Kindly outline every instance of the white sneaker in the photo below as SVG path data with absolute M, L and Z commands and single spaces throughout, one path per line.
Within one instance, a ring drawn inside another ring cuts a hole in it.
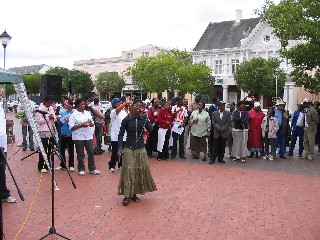
M 58 171 L 65 169 L 63 168 L 60 166 L 61 167 L 57 167 L 53 170 Z
M 97 169 L 96 169 L 92 171 L 90 171 L 90 174 L 99 175 L 100 173 L 101 172 Z
M 270 155 L 269 160 L 273 161 L 275 159 L 273 158 L 275 157 L 271 156 Z
M 73 172 L 75 170 L 74 167 L 70 167 L 69 170 L 71 172 Z
M 45 169 L 41 169 L 41 173 L 47 173 L 47 170 Z
M 2 202 L 15 203 L 16 201 L 16 199 L 10 196 L 10 197 L 3 199 L 2 198 Z
M 112 173 L 116 170 L 114 168 L 110 168 L 109 171 L 111 173 Z
M 85 175 L 85 171 L 81 170 L 83 171 L 79 171 L 79 175 L 84 176 Z
M 265 159 L 269 159 L 270 157 L 270 155 L 266 155 L 262 158 Z

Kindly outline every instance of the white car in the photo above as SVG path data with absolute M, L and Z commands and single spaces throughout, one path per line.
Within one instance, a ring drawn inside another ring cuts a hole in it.
M 100 104 L 103 110 L 103 114 L 105 114 L 106 111 L 112 108 L 111 102 L 109 101 L 100 101 Z

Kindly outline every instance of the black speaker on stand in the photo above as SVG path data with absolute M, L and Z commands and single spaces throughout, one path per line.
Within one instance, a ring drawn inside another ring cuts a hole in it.
M 59 102 L 61 101 L 62 93 L 62 76 L 56 75 L 45 74 L 41 76 L 40 95 L 40 99 L 42 103 L 43 101 L 46 96 L 51 96 L 55 102 Z

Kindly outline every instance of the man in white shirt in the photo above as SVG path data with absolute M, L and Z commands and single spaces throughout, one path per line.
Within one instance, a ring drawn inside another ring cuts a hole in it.
M 4 202 L 13 203 L 17 200 L 10 195 L 10 190 L 7 188 L 6 183 L 6 160 L 2 158 L 6 158 L 7 152 L 7 141 L 6 126 L 6 122 L 4 110 L 1 105 L 0 107 L 0 147 L 1 147 L 3 151 L 0 151 L 4 154 L 0 154 L 0 158 L 1 164 L 0 162 L 1 178 L 2 183 L 1 187 L 2 193 L 1 191 L 2 202 Z M 4 92 L 2 88 L 0 86 L 0 101 L 2 101 L 3 92 Z
M 111 140 L 111 144 L 112 150 L 111 159 L 109 162 L 109 171 L 113 174 L 117 161 L 119 161 L 118 154 L 118 134 L 119 134 L 122 121 L 128 114 L 125 110 L 126 106 L 130 103 L 130 99 L 126 97 L 126 100 L 122 102 L 119 98 L 114 98 L 111 103 L 113 109 L 112 109 L 110 114 L 111 128 L 110 134 Z M 124 134 L 123 142 L 124 141 L 125 143 L 126 139 L 126 134 Z M 121 164 L 119 162 L 118 164 L 118 168 L 119 168 Z
M 174 119 L 174 120 L 173 124 L 177 126 L 179 128 L 183 128 L 183 129 L 182 133 L 178 133 L 173 130 L 175 129 L 173 126 L 172 130 L 173 144 L 172 148 L 171 159 L 175 159 L 177 154 L 177 145 L 179 140 L 179 154 L 180 158 L 185 159 L 186 159 L 185 155 L 184 144 L 184 130 L 186 123 L 188 115 L 188 112 L 186 108 L 182 106 L 183 99 L 179 96 L 176 100 L 176 105 L 172 107 L 172 111 Z

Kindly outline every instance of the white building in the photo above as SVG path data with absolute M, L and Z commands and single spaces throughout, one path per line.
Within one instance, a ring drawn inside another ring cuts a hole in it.
M 261 57 L 266 58 L 273 57 L 280 58 L 279 49 L 280 51 L 280 42 L 272 33 L 272 28 L 261 20 L 261 18 L 242 19 L 242 10 L 236 10 L 236 20 L 213 23 L 209 24 L 192 53 L 194 63 L 202 62 L 213 69 L 212 75 L 216 77 L 215 91 L 220 99 L 228 102 L 232 101 L 236 102 L 244 97 L 245 93 L 237 88 L 233 75 L 237 68 L 237 66 L 245 60 L 249 60 L 255 57 Z M 288 76 L 284 89 L 283 99 L 287 104 L 289 111 L 296 110 L 297 98 L 295 85 Z M 284 58 L 280 66 L 288 74 L 294 69 Z

